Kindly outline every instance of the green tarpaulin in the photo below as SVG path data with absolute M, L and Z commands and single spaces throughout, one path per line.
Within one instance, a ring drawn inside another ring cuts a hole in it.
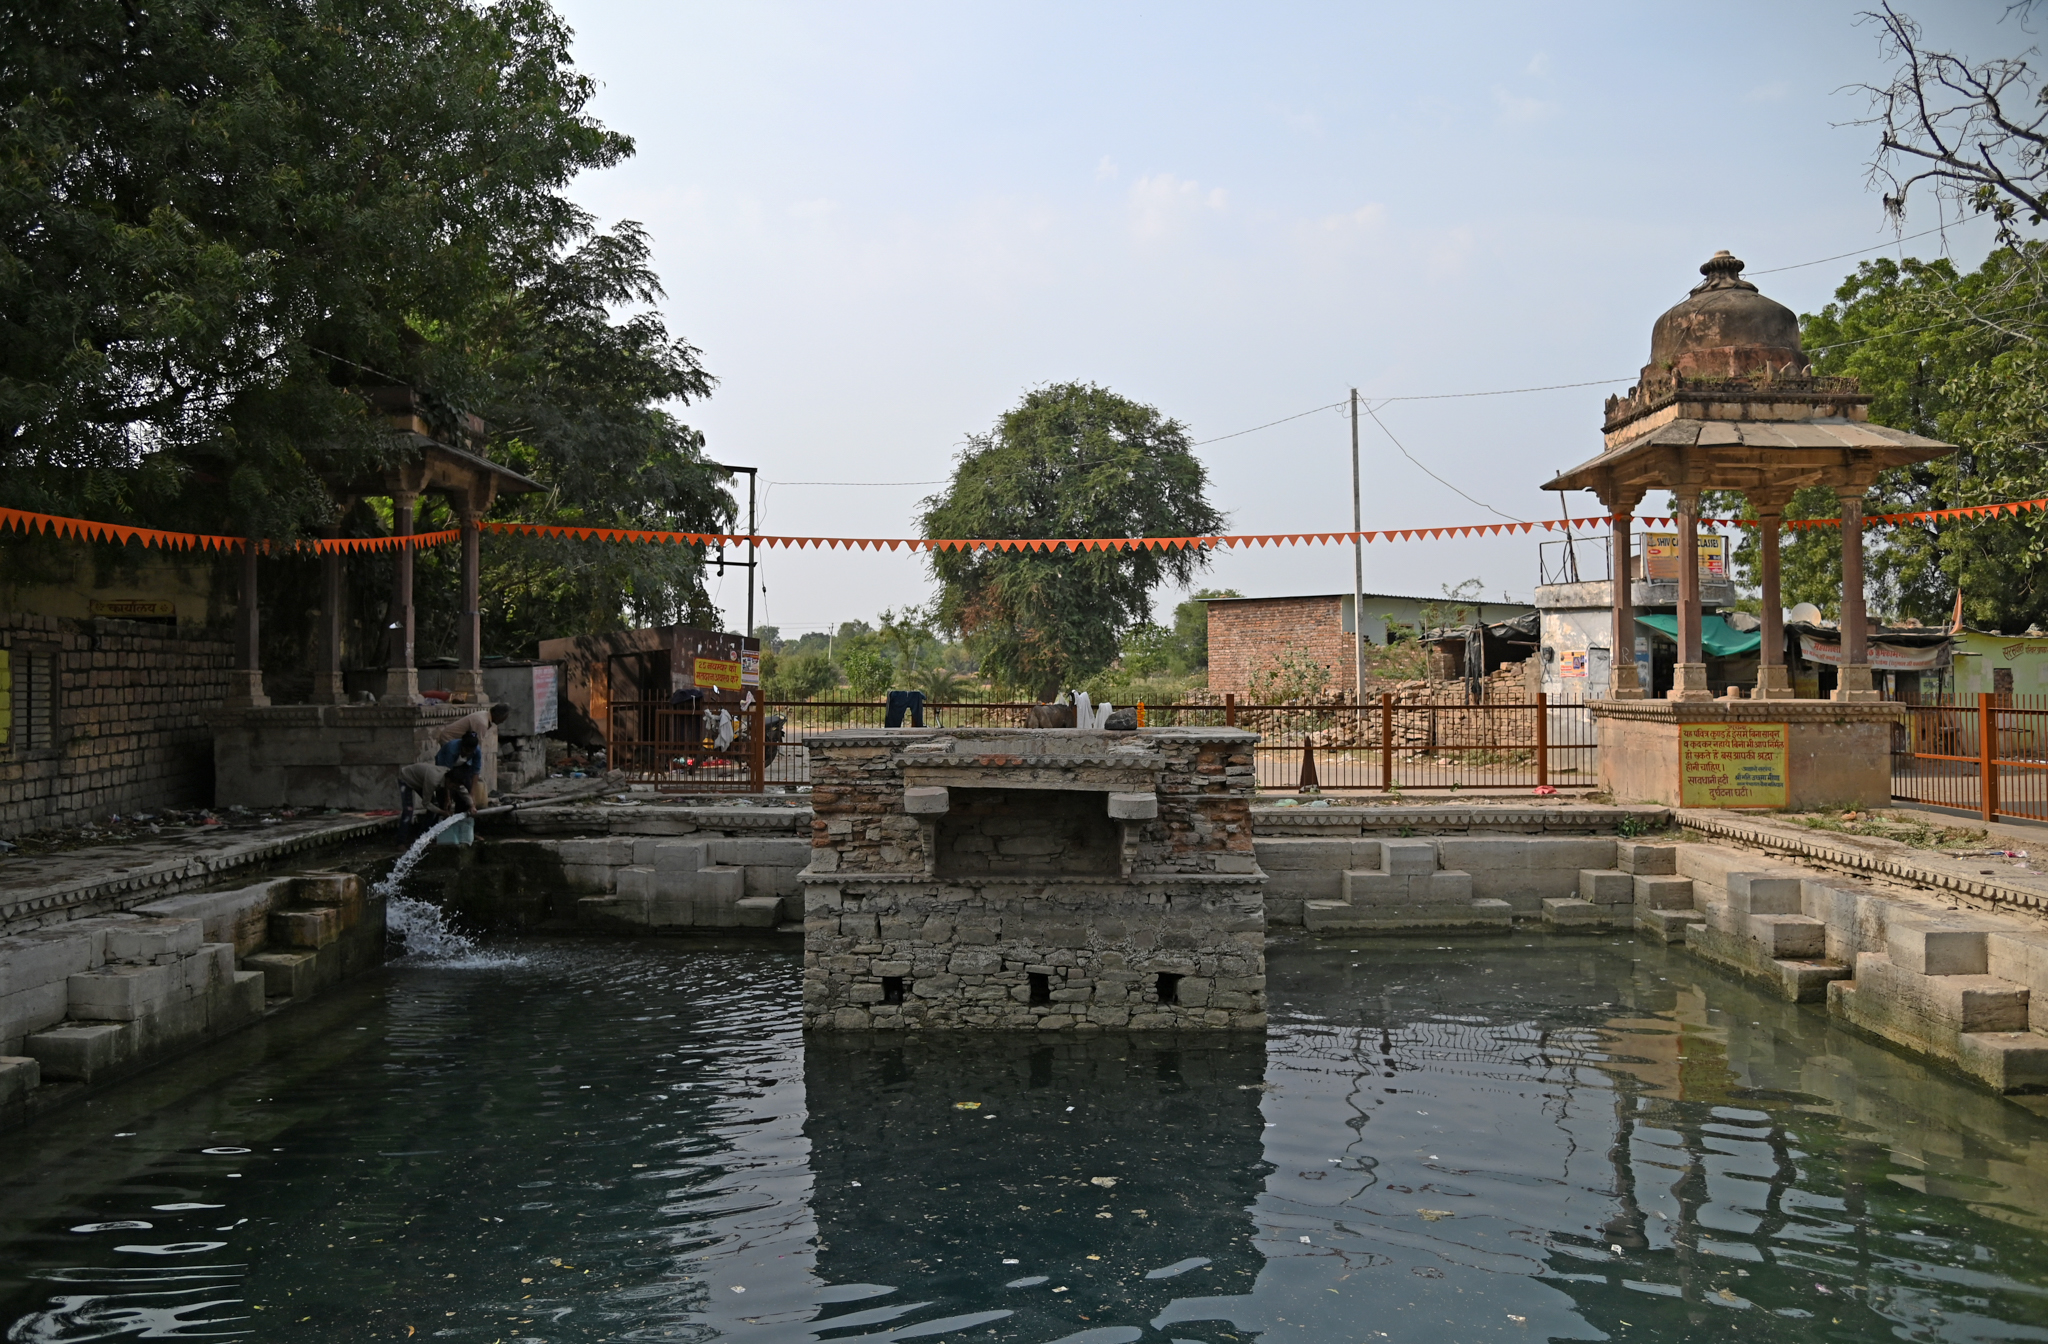
M 1736 657 L 1757 652 L 1761 642 L 1760 631 L 1740 632 L 1729 627 L 1719 614 L 1705 614 L 1702 619 L 1701 640 L 1704 654 L 1718 658 Z M 1677 616 L 1657 614 L 1637 617 L 1639 623 L 1675 641 L 1677 633 Z

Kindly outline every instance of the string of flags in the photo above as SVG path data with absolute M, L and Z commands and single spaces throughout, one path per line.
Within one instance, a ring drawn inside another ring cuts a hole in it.
M 1169 537 L 998 539 L 863 538 L 732 534 L 488 521 L 480 526 L 491 533 L 626 544 L 659 544 L 864 550 L 1085 552 L 1126 550 L 1245 549 L 1263 547 L 1411 541 L 1610 528 L 1615 520 L 1607 515 L 1548 520 L 1362 531 Z M 194 533 L 83 520 L 0 507 L 0 532 L 46 533 L 67 538 L 182 549 L 229 550 L 248 546 L 248 538 Z M 459 528 L 401 536 L 308 539 L 282 546 L 259 540 L 259 550 L 266 553 L 345 554 L 437 546 L 460 540 Z M 1866 528 L 2000 516 L 2016 517 L 2025 512 L 2048 510 L 2048 498 L 1952 508 L 1865 516 Z M 1784 519 L 1783 526 L 1794 531 L 1841 527 L 1840 518 Z M 1756 528 L 1758 519 L 1701 518 L 1700 527 Z M 1675 527 L 1674 517 L 1637 517 L 1637 525 Z

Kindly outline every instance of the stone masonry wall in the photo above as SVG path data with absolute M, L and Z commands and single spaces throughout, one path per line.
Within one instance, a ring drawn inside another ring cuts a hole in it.
M 227 641 L 134 622 L 103 620 L 80 621 L 0 612 L 0 644 L 7 648 L 14 677 L 21 678 L 31 654 L 48 653 L 55 659 L 50 745 L 42 749 L 27 742 L 23 689 L 0 694 L 11 699 L 16 718 L 0 751 L 0 837 L 82 823 L 117 813 L 212 804 L 213 744 L 208 719 L 226 697 L 233 653 Z
M 849 730 L 811 739 L 813 827 L 811 864 L 805 871 L 806 1025 L 839 1030 L 950 1028 L 1054 1030 L 1258 1028 L 1264 1026 L 1264 880 L 1253 851 L 1250 810 L 1252 734 L 1232 729 L 1101 731 L 965 729 L 957 730 Z

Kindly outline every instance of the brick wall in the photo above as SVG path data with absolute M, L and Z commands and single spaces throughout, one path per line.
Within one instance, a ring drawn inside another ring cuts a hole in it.
M 1233 693 L 1242 698 L 1248 694 L 1252 675 L 1271 667 L 1276 655 L 1290 648 L 1299 648 L 1331 670 L 1330 691 L 1349 690 L 1355 685 L 1352 636 L 1342 629 L 1341 598 L 1320 596 L 1210 603 L 1208 621 L 1209 687 L 1214 694 Z
M 17 674 L 34 654 L 49 654 L 54 672 L 48 747 L 33 742 L 26 732 L 21 689 L 15 690 L 9 740 L 0 747 L 0 837 L 86 822 L 114 813 L 212 804 L 212 734 L 207 719 L 225 700 L 233 654 L 225 639 L 132 622 L 68 619 L 0 613 L 0 642 Z

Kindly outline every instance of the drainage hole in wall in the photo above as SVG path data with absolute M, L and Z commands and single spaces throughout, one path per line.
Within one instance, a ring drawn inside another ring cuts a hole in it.
M 901 1005 L 904 1001 L 904 976 L 883 976 L 882 981 L 882 1003 Z
M 1179 974 L 1171 973 L 1159 973 L 1156 979 L 1156 992 L 1157 1002 L 1161 1004 L 1177 1004 L 1178 985 L 1183 977 Z
M 1029 993 L 1029 1002 L 1033 1004 L 1045 1004 L 1050 1002 L 1050 975 L 1043 973 L 1028 973 Z

